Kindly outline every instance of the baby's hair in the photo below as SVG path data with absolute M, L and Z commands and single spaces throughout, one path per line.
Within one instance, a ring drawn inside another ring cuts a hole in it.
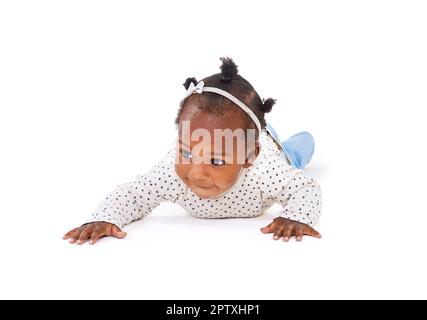
M 240 100 L 253 111 L 260 121 L 262 128 L 265 128 L 265 113 L 269 113 L 277 100 L 270 98 L 263 101 L 250 83 L 238 74 L 238 67 L 231 58 L 220 58 L 222 65 L 220 66 L 221 72 L 203 79 L 205 86 L 218 88 L 228 92 Z M 181 116 L 186 105 L 190 100 L 200 110 L 204 112 L 222 116 L 232 108 L 239 108 L 232 102 L 223 96 L 210 92 L 205 92 L 202 94 L 194 94 L 182 100 L 178 112 L 175 122 L 178 126 Z M 192 82 L 196 86 L 198 81 L 193 77 L 186 79 L 183 85 L 187 90 Z M 253 122 L 248 115 L 244 113 L 249 127 L 254 126 Z

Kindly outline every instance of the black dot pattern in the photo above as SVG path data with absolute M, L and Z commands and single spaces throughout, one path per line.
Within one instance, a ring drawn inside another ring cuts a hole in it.
M 108 197 L 103 200 L 87 222 L 104 221 L 112 223 L 121 228 L 133 221 L 140 219 L 147 215 L 163 201 L 169 201 L 179 204 L 190 214 L 195 217 L 204 218 L 254 217 L 260 215 L 274 203 L 279 203 L 283 206 L 279 214 L 283 217 L 311 225 L 317 224 L 321 211 L 321 194 L 320 187 L 315 180 L 305 175 L 303 171 L 288 164 L 271 138 L 264 130 L 260 135 L 261 152 L 250 168 L 243 169 L 238 179 L 232 188 L 217 198 L 213 199 L 201 199 L 188 188 L 175 173 L 175 143 L 169 151 L 166 157 L 152 168 L 148 173 L 137 176 L 135 181 L 119 185 Z

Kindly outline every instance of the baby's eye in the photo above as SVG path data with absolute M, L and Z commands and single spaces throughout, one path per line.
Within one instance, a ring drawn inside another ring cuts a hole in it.
M 181 150 L 181 152 L 184 158 L 191 159 L 191 153 L 189 151 Z
M 225 163 L 225 161 L 221 159 L 219 159 L 213 158 L 211 161 L 212 165 L 219 166 L 224 165 Z

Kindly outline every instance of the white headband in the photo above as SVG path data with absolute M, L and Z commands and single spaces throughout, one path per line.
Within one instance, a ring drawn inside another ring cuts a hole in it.
M 248 114 L 255 124 L 257 128 L 259 133 L 261 132 L 261 124 L 258 118 L 251 109 L 238 99 L 229 93 L 221 89 L 213 87 L 204 87 L 204 82 L 200 81 L 196 86 L 191 82 L 188 88 L 186 93 L 186 97 L 190 96 L 191 94 L 196 93 L 200 94 L 203 92 L 211 92 L 216 93 L 225 97 L 234 103 L 238 106 L 244 111 Z

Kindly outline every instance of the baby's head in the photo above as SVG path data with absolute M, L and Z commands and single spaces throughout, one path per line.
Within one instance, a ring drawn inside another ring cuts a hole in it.
M 250 167 L 260 150 L 258 140 L 259 130 L 265 127 L 265 120 L 264 115 L 271 110 L 276 100 L 270 98 L 263 101 L 249 82 L 239 75 L 237 67 L 231 58 L 222 58 L 221 73 L 215 74 L 202 80 L 198 83 L 195 78 L 188 78 L 183 85 L 187 90 L 187 96 L 181 103 L 176 120 L 179 134 L 175 166 L 177 174 L 192 191 L 201 198 L 208 199 L 217 197 L 229 190 L 235 183 L 243 169 Z

